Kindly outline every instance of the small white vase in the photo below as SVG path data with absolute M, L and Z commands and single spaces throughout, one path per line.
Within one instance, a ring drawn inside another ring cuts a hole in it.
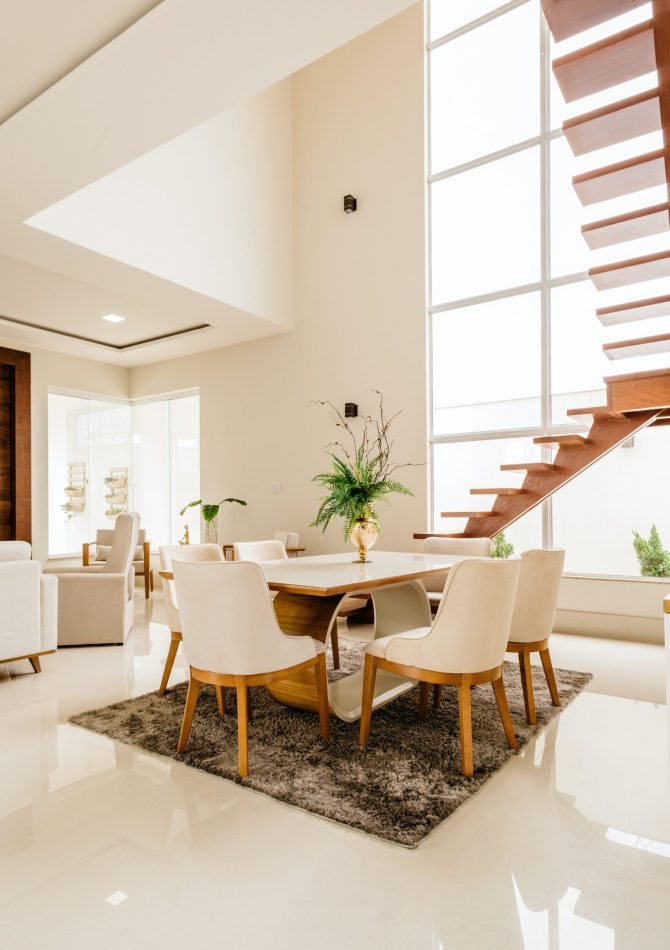
M 349 535 L 349 538 L 354 547 L 358 549 L 359 562 L 364 563 L 367 561 L 367 555 L 369 550 L 376 542 L 379 531 L 377 523 L 373 520 L 363 518 L 356 521 Z

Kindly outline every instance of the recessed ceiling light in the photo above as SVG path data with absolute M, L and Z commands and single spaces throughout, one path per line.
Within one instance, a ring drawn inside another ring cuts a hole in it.
M 100 318 L 111 323 L 119 323 L 124 321 L 125 317 L 114 314 L 107 314 Z

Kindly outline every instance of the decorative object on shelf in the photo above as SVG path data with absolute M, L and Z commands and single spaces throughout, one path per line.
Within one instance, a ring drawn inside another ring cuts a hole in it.
M 391 477 L 395 471 L 413 463 L 392 463 L 390 458 L 393 442 L 389 436 L 390 426 L 400 413 L 387 417 L 385 413 L 382 393 L 373 389 L 379 400 L 377 416 L 361 415 L 358 434 L 331 401 L 318 400 L 316 404 L 329 406 L 334 414 L 336 426 L 346 431 L 346 444 L 339 441 L 329 444 L 326 448 L 338 449 L 340 454 L 327 450 L 331 460 L 331 471 L 318 474 L 312 479 L 327 490 L 328 494 L 323 498 L 312 526 L 320 527 L 324 533 L 333 517 L 344 518 L 344 537 L 358 549 L 360 563 L 366 562 L 369 548 L 376 542 L 379 531 L 378 516 L 373 504 L 380 499 L 387 501 L 387 495 L 394 493 L 413 495 L 410 489 Z
M 104 485 L 107 490 L 104 498 L 108 505 L 104 515 L 110 520 L 114 520 L 122 513 L 128 510 L 128 467 L 111 467 L 103 480 Z
M 509 558 L 514 552 L 514 547 L 506 538 L 504 532 L 501 532 L 492 539 L 491 548 L 491 557 L 505 559 Z
M 201 500 L 194 501 L 186 505 L 180 512 L 180 516 L 183 516 L 186 510 L 192 507 L 200 507 L 203 520 L 205 523 L 205 543 L 218 543 L 218 536 L 216 520 L 221 506 L 225 503 L 236 503 L 243 506 L 248 505 L 245 500 L 230 497 L 222 499 L 219 503 L 213 504 L 209 504 L 205 503 Z
M 179 538 L 179 545 L 189 545 L 190 543 L 189 529 L 188 524 L 184 524 L 184 534 L 180 540 Z
M 68 479 L 64 492 L 68 500 L 61 507 L 68 521 L 77 514 L 81 513 L 85 510 L 86 500 L 86 462 L 79 462 L 77 463 L 69 463 L 67 467 Z
M 640 565 L 641 577 L 670 577 L 670 552 L 664 549 L 655 523 L 651 528 L 649 540 L 645 539 L 634 530 L 634 549 Z
M 343 201 L 343 206 L 345 213 L 350 214 L 357 210 L 357 199 L 350 194 L 344 196 Z

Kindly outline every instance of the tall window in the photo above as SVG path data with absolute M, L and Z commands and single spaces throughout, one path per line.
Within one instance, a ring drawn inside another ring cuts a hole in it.
M 565 118 L 655 86 L 656 73 L 566 106 L 551 73 L 551 59 L 599 37 L 596 30 L 554 48 L 537 0 L 453 2 L 449 0 L 428 0 L 428 172 L 433 518 L 432 531 L 459 532 L 466 522 L 441 518 L 440 511 L 473 509 L 470 487 L 520 485 L 520 474 L 499 471 L 504 462 L 551 461 L 552 451 L 533 445 L 532 437 L 576 429 L 566 409 L 605 404 L 604 376 L 653 368 L 666 360 L 627 360 L 614 365 L 603 356 L 602 343 L 631 334 L 628 327 L 602 328 L 594 309 L 640 296 L 639 286 L 597 294 L 586 274 L 587 267 L 654 252 L 668 246 L 668 237 L 649 238 L 593 253 L 580 235 L 581 224 L 628 210 L 623 201 L 583 209 L 571 185 L 572 175 L 663 146 L 658 132 L 575 160 L 560 128 Z M 597 465 L 506 531 L 518 552 L 529 546 L 566 546 L 568 571 L 598 574 L 637 574 L 631 531 L 647 532 L 654 522 L 670 546 L 670 509 L 653 477 L 646 492 L 630 492 L 636 478 L 642 483 L 651 460 L 667 471 L 670 460 L 670 426 L 644 433 Z M 632 195 L 628 207 L 644 207 L 668 200 L 664 187 Z M 605 28 L 611 33 L 651 16 L 643 5 Z M 643 297 L 668 292 L 648 281 Z
M 48 409 L 49 429 L 49 556 L 80 554 L 82 542 L 94 540 L 97 528 L 112 528 L 119 511 L 137 510 L 153 547 L 178 542 L 187 523 L 193 537 L 197 540 L 199 529 L 198 511 L 193 509 L 180 518 L 179 512 L 188 502 L 199 498 L 199 395 L 139 404 L 103 401 L 50 392 Z

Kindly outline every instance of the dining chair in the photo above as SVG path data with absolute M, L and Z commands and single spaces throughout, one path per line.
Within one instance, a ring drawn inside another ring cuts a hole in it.
M 279 560 L 287 560 L 288 556 L 283 542 L 277 539 L 252 542 L 235 542 L 233 546 L 235 560 L 253 562 L 259 564 Z M 334 669 L 338 670 L 340 666 L 339 641 L 337 625 L 333 623 L 330 635 Z
M 465 538 L 451 538 L 429 537 L 424 539 L 423 554 L 454 555 L 459 555 L 475 557 L 490 557 L 491 549 L 491 541 L 488 537 Z M 432 611 L 436 611 L 440 603 L 448 575 L 447 571 L 423 579 Z
M 174 581 L 164 578 L 163 583 L 165 594 L 165 610 L 167 622 L 171 633 L 171 640 L 158 693 L 161 697 L 166 691 L 169 679 L 182 638 L 179 610 L 175 589 Z M 160 546 L 159 550 L 162 572 L 171 572 L 173 568 L 173 560 L 180 560 L 194 563 L 219 562 L 224 560 L 222 549 L 219 544 L 204 544 Z M 217 689 L 217 699 L 220 714 L 222 711 L 222 694 L 220 689 Z
M 197 564 L 174 559 L 173 570 L 179 607 L 184 648 L 190 669 L 190 678 L 177 752 L 185 751 L 200 689 L 203 683 L 236 689 L 238 724 L 238 771 L 240 776 L 248 776 L 248 718 L 249 688 L 288 678 L 308 669 L 314 669 L 317 689 L 321 738 L 330 739 L 328 699 L 324 645 L 308 636 L 287 636 L 278 626 L 267 583 L 259 565 L 248 561 Z
M 513 750 L 519 751 L 510 716 L 502 676 L 502 666 L 507 644 L 519 571 L 519 560 L 483 559 L 458 561 L 450 570 L 441 603 L 432 625 L 374 640 L 366 647 L 360 732 L 360 746 L 368 743 L 377 668 L 420 681 L 419 718 L 425 718 L 430 685 L 455 685 L 458 689 L 459 721 L 462 772 L 465 777 L 473 776 L 473 755 L 471 709 L 471 686 L 491 682 L 508 744 Z
M 543 550 L 537 549 L 523 552 L 520 559 L 519 581 L 507 648 L 507 652 L 518 653 L 526 717 L 529 724 L 536 724 L 536 716 L 530 659 L 531 652 L 539 652 L 553 706 L 561 706 L 549 649 L 549 638 L 552 634 L 565 557 L 565 550 Z

